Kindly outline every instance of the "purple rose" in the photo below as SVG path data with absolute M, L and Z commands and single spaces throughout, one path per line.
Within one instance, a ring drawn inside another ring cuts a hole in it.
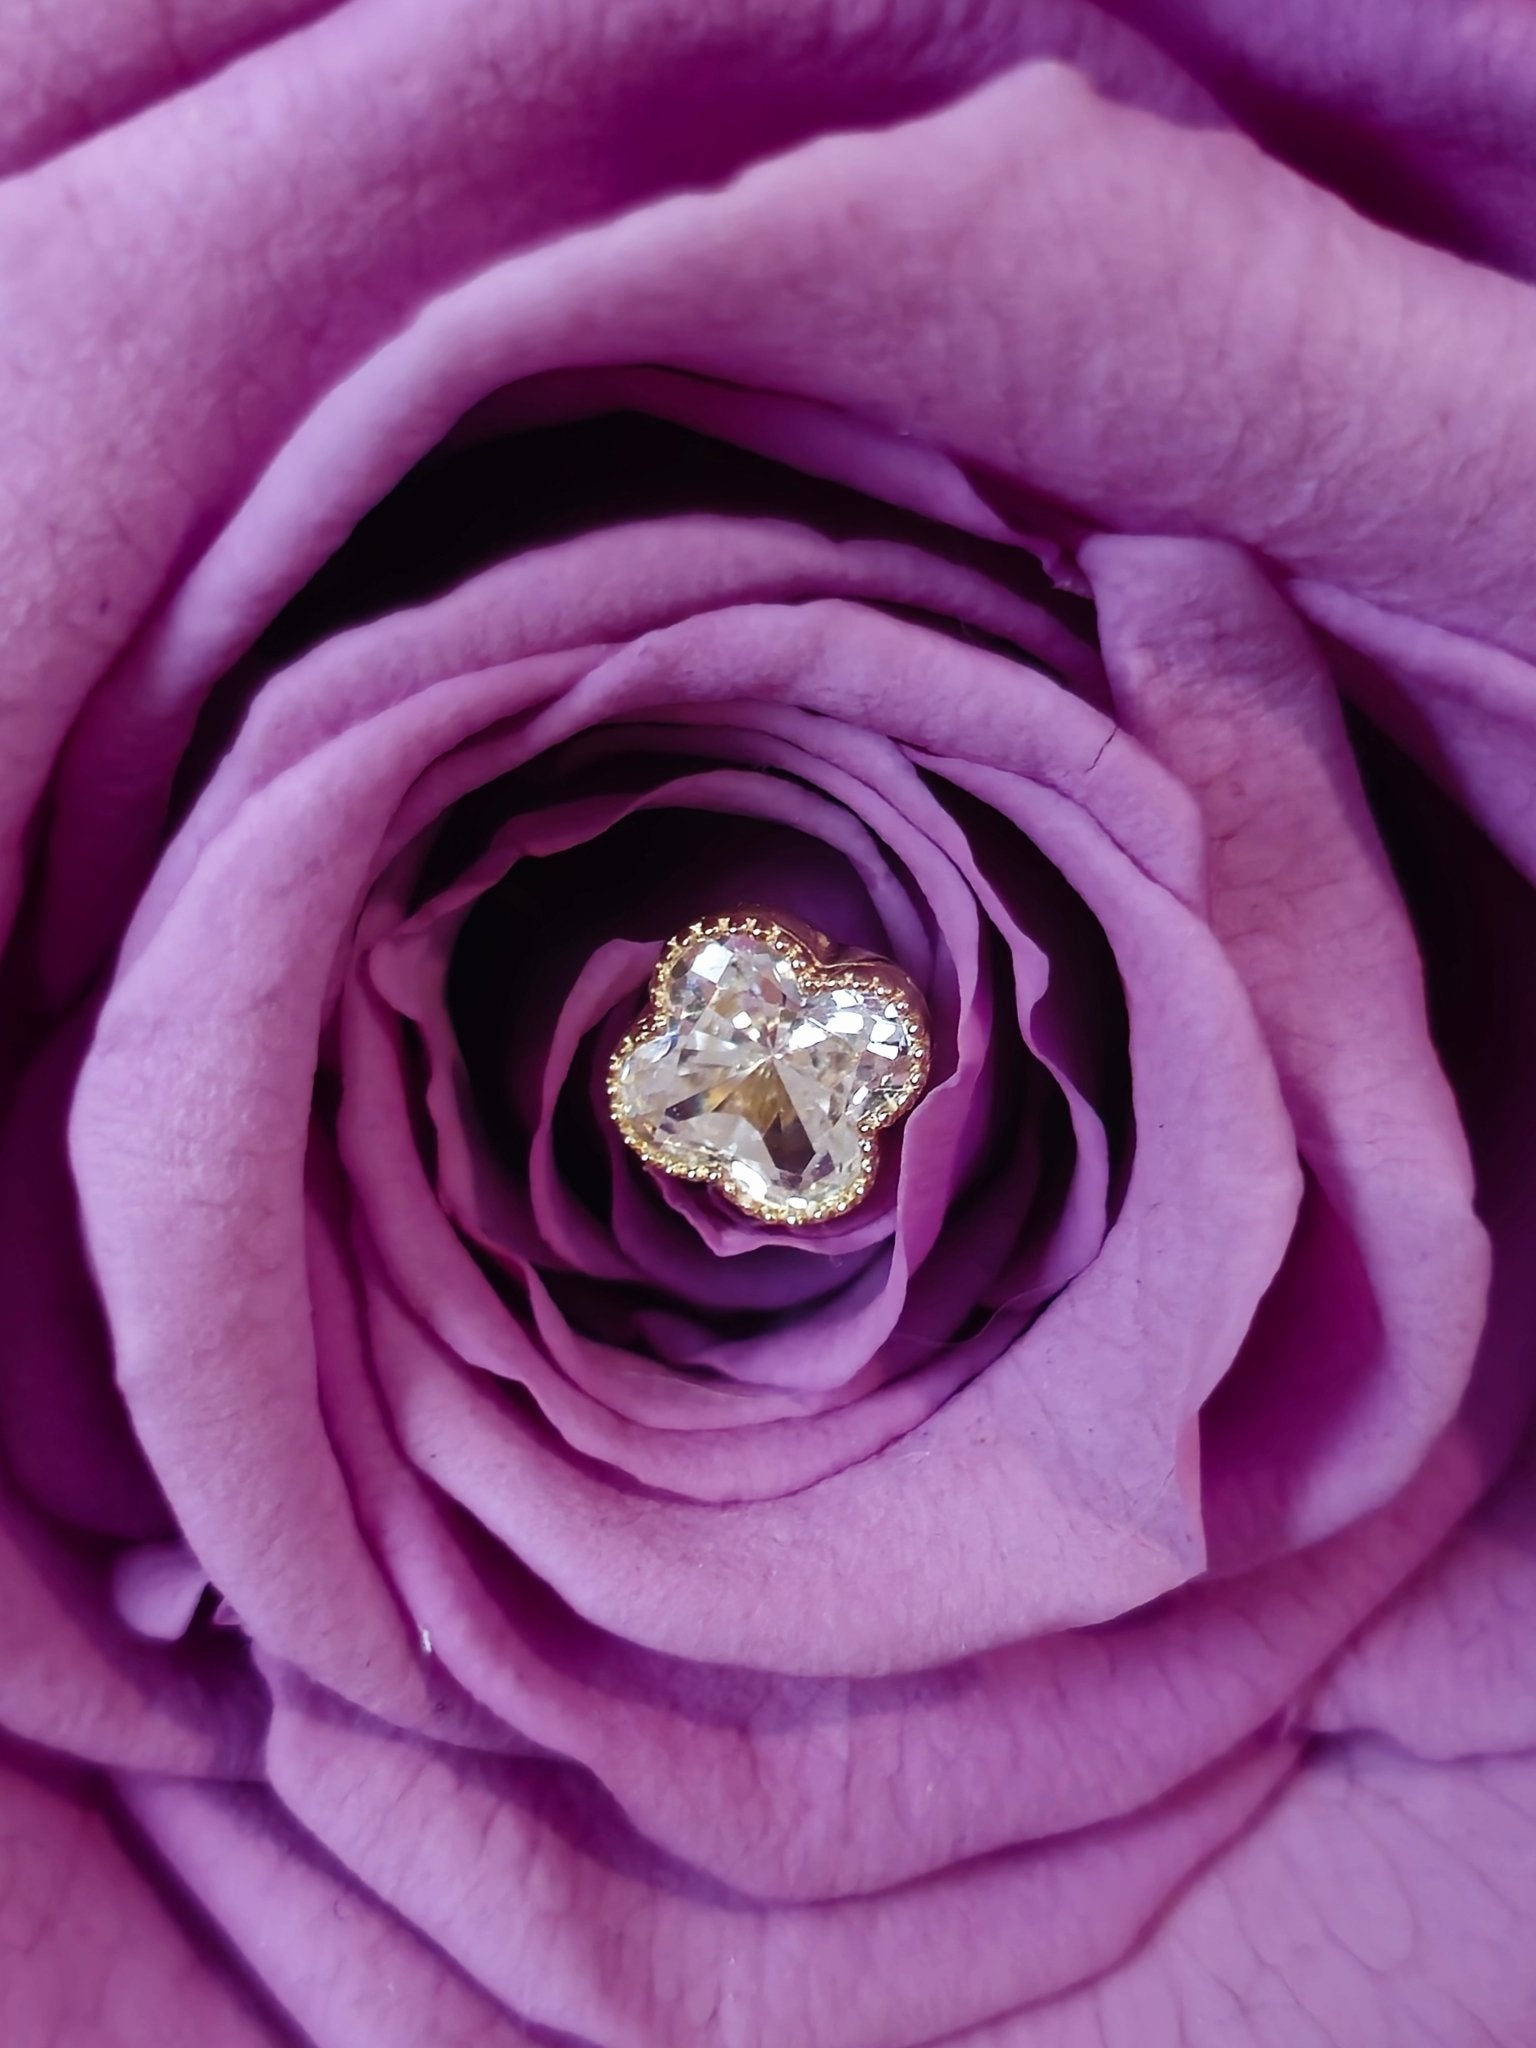
M 1523 9 L 1190 0 L 509 8 L 494 0 L 24 2 L 0 17 L 6 661 L 0 676 L 5 1020 L 0 1168 L 0 2038 L 8 2048 L 928 2048 L 1522 2047 L 1536 2037 L 1536 1530 L 1529 1429 L 1536 1285 L 1536 617 L 1529 593 L 1536 469 L 1536 21 Z M 933 1076 L 846 1216 L 777 1226 L 641 1162 L 610 1117 L 605 1079 L 672 933 L 759 904 L 893 963 L 928 1004 Z

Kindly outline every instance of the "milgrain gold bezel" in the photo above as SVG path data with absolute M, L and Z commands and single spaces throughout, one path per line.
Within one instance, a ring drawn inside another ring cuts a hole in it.
M 837 954 L 826 936 L 782 913 L 747 912 L 725 913 L 698 920 L 667 943 L 650 978 L 647 1008 L 614 1049 L 608 1066 L 607 1087 L 610 1114 L 625 1144 L 648 1165 L 685 1182 L 713 1185 L 731 1205 L 759 1221 L 795 1227 L 833 1220 L 853 1210 L 869 1194 L 878 1165 L 877 1135 L 903 1117 L 927 1086 L 932 1054 L 930 1031 L 922 1000 L 909 978 L 888 963 L 858 954 Z M 768 1199 L 757 1201 L 731 1181 L 727 1162 L 687 1164 L 662 1150 L 628 1117 L 621 1099 L 620 1072 L 623 1062 L 640 1043 L 663 1033 L 670 1021 L 665 992 L 673 971 L 685 955 L 707 940 L 736 935 L 761 938 L 784 959 L 803 991 L 869 990 L 896 1011 L 908 1032 L 912 1065 L 906 1086 L 858 1121 L 860 1166 L 856 1178 L 837 1195 L 815 1204 L 791 1205 Z

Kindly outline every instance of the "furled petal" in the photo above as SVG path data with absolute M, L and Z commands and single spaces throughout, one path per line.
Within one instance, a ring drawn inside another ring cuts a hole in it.
M 564 1443 L 645 1485 L 689 1500 L 738 1502 L 790 1494 L 863 1459 L 929 1418 L 950 1394 L 996 1356 L 988 1335 L 941 1350 L 928 1365 L 850 1400 L 812 1401 L 792 1391 L 748 1390 L 657 1370 L 654 1361 L 583 1336 L 561 1317 L 541 1279 L 529 1276 L 532 1332 L 509 1311 L 452 1230 L 421 1175 L 402 1096 L 382 1103 L 358 1076 L 369 1063 L 358 1009 L 352 1009 L 352 1079 L 347 1118 L 368 1126 L 368 1200 L 347 1255 L 369 1286 L 389 1298 L 393 1312 L 374 1340 L 389 1343 L 389 1372 L 395 1385 L 469 1372 L 470 1384 L 453 1390 L 450 1400 L 485 1410 L 492 1433 L 505 1425 L 505 1382 L 525 1385 Z M 322 1331 L 322 1375 L 328 1382 L 337 1368 L 327 1324 Z M 397 1287 L 408 1275 L 411 1292 L 402 1299 Z
M 623 1257 L 626 1232 L 607 1237 L 566 1190 L 550 1130 L 564 1069 L 547 1066 L 528 1158 L 528 1218 L 559 1261 L 660 1287 L 665 1304 L 633 1317 L 634 1332 L 656 1356 L 726 1374 L 744 1387 L 794 1389 L 809 1397 L 871 1384 L 890 1344 L 890 1369 L 911 1367 L 921 1356 L 920 1321 L 944 1340 L 977 1302 L 1009 1245 L 1025 1232 L 1024 1205 L 996 1216 L 990 1253 L 983 1232 L 944 1242 L 947 1210 L 965 1191 L 996 1119 L 992 1096 L 1013 1035 L 994 1043 L 988 1027 L 992 1000 L 966 838 L 892 742 L 792 713 L 758 714 L 748 699 L 720 717 L 708 710 L 652 728 L 681 750 L 785 771 L 797 778 L 717 771 L 627 797 L 516 817 L 504 833 L 506 865 L 521 851 L 534 856 L 600 835 L 622 820 L 679 805 L 699 808 L 678 845 L 660 841 L 631 880 L 625 855 L 613 854 L 625 877 L 600 895 L 603 918 L 659 938 L 719 903 L 765 902 L 883 953 L 892 944 L 870 920 L 874 908 L 893 899 L 912 944 L 895 949 L 897 962 L 927 986 L 945 1072 L 904 1126 L 893 1174 L 894 1214 L 878 1200 L 807 1251 L 816 1271 L 808 1287 L 827 1296 L 821 1312 L 728 1338 L 677 1312 L 690 1292 L 685 1282 L 667 1302 L 677 1264 L 661 1252 L 641 1271 Z M 443 1125 L 456 1112 L 440 1085 L 457 1059 L 427 960 L 408 973 L 386 939 L 374 947 L 372 974 L 424 1031 L 438 1092 L 428 1098 L 461 1187 L 471 1146 Z M 722 1283 L 719 1258 L 756 1254 L 777 1268 L 795 1256 L 756 1226 L 718 1217 L 708 1198 L 676 1205 L 711 1258 L 692 1260 L 693 1287 L 740 1297 L 728 1266 Z M 557 893 L 524 934 L 541 957 L 520 976 L 523 990 L 569 965 L 583 933 L 562 928 L 566 910 Z M 1095 1177 L 1094 1121 L 1073 1090 L 1083 1129 L 1085 1227 L 1063 1249 L 1067 1272 L 1082 1263 L 1103 1176 Z M 364 1203 L 398 1205 L 403 1190 L 366 1170 L 367 1127 L 344 1115 L 344 1139 Z M 453 781 L 491 780 L 527 752 L 517 735 L 455 757 Z M 1017 1003 L 1025 1020 L 1045 995 L 1046 965 L 1039 947 L 1015 928 Z M 732 819 L 755 813 L 798 829 L 759 844 L 755 861 L 742 866 Z M 510 1062 L 526 1024 L 522 990 L 492 1027 Z M 634 1164 L 610 1142 L 616 1221 Z M 884 1257 L 853 1264 L 839 1289 L 827 1264 L 882 1245 Z M 442 782 L 425 777 L 418 795 L 423 813 L 444 799 Z M 420 1303 L 410 1256 L 395 1268 L 402 1291 Z M 614 757 L 636 756 L 621 725 L 608 741 Z M 904 891 L 889 868 L 899 855 L 908 878 Z M 914 1284 L 926 1299 L 903 1321 Z M 772 1305 L 786 1309 L 797 1290 L 786 1285 Z M 581 1241 L 558 1235 L 563 1221 L 579 1229 Z M 531 1253 L 514 1261 L 526 1271 L 539 1263 Z M 920 919 L 905 890 L 920 896 Z
M 94 1762 L 174 1773 L 239 1772 L 250 1767 L 261 1724 L 261 1694 L 246 1661 L 231 1642 L 146 1642 L 123 1619 L 95 1547 L 69 1539 L 0 1487 L 0 1729 Z
M 1164 1213 L 1157 1194 L 1165 1172 L 1185 1191 L 1187 1214 L 1224 1218 L 1233 1240 L 1202 1239 L 1221 1279 L 1171 1288 L 1167 1342 L 1147 1339 L 1156 1286 L 1168 1283 L 1175 1257 L 1161 1230 L 1123 1212 L 1106 1255 L 1046 1315 L 1017 1350 L 950 1403 L 925 1433 L 789 1502 L 711 1512 L 620 1494 L 506 1413 L 477 1415 L 448 1375 L 398 1374 L 391 1389 L 406 1441 L 426 1468 L 584 1612 L 660 1649 L 800 1671 L 899 1668 L 922 1648 L 927 1661 L 1060 1620 L 1080 1531 L 1059 1545 L 1045 1533 L 1068 1497 L 1087 1503 L 1101 1483 L 1109 1527 L 1140 1510 L 1178 1547 L 1182 1433 L 1193 1420 L 1191 1377 L 1202 1394 L 1226 1365 L 1288 1231 L 1295 1196 L 1288 1126 L 1274 1115 L 1267 1064 L 1222 996 L 1226 971 L 1173 899 L 1148 894 L 1115 856 L 1111 892 L 1088 810 L 1102 807 L 1146 863 L 1179 870 L 1185 852 L 1177 804 L 1169 816 L 1145 779 L 1145 756 L 1106 747 L 1110 728 L 1076 701 L 975 655 L 950 662 L 951 688 L 942 698 L 928 688 L 925 641 L 879 618 L 843 624 L 839 608 L 805 607 L 794 613 L 727 614 L 658 635 L 602 666 L 528 732 L 528 746 L 659 697 L 671 704 L 737 691 L 855 715 L 923 744 L 965 746 L 982 729 L 995 768 L 935 759 L 933 766 L 1027 828 L 1081 887 L 1087 879 L 1131 985 L 1148 976 L 1148 1039 L 1134 1060 L 1153 1099 L 1165 1050 L 1179 1106 L 1149 1120 L 1137 1154 L 1149 1219 Z M 1057 1549 L 1049 1585 L 1012 1574 L 990 1586 L 962 1561 L 969 1542 L 953 1508 L 964 1498 L 969 1526 L 1031 1528 L 1030 1550 Z M 379 1360 L 399 1361 L 406 1332 L 398 1303 L 374 1302 Z M 1129 1374 L 1171 1375 L 1184 1392 L 1110 1396 L 1111 1357 Z M 873 1582 L 866 1566 L 871 1515 L 893 1559 L 900 1526 L 902 1570 Z M 938 1616 L 956 1573 L 972 1588 L 962 1637 L 952 1638 Z M 1079 1426 L 1093 1451 L 1075 1463 L 1067 1495 L 1049 1504 Z M 1207 1198 L 1187 1200 L 1192 1162 L 1217 1177 Z M 1123 1352 L 1111 1352 L 1105 1330 L 1135 1304 Z M 1071 1366 L 1080 1331 L 1092 1330 L 1094 1373 Z M 1178 1170 L 1155 1162 L 1160 1144 L 1190 1147 Z M 1132 1564 L 1123 1524 L 1114 1539 L 1119 1570 Z M 1227 1113 L 1215 1077 L 1229 1069 L 1234 1108 Z M 686 1563 L 691 1596 L 680 1603 L 670 1590 Z M 1173 1023 L 1163 1005 L 1188 1000 L 1197 1010 Z M 1188 1313 L 1194 1297 L 1209 1318 L 1195 1338 Z M 1148 1259 L 1163 1281 L 1130 1277 Z M 1212 1049 L 1191 1059 L 1193 1032 Z M 1018 1450 L 1038 1445 L 1039 1468 Z
M 1107 838 L 1091 814 L 1101 808 L 1142 863 L 1190 873 L 1184 813 L 1157 774 L 1090 709 L 1042 679 L 879 616 L 819 606 L 738 611 L 655 636 L 571 686 L 580 662 L 554 657 L 427 691 L 345 733 L 251 797 L 200 857 L 175 898 L 146 905 L 80 1081 L 73 1136 L 91 1247 L 119 1342 L 121 1384 L 196 1555 L 260 1638 L 345 1691 L 366 1680 L 410 1718 L 423 1710 L 421 1670 L 401 1646 L 373 1561 L 360 1546 L 316 1407 L 299 1204 L 315 1047 L 338 940 L 371 868 L 388 855 L 387 825 L 424 764 L 490 720 L 557 693 L 526 729 L 529 752 L 647 701 L 739 694 L 837 712 L 931 748 L 975 746 L 1000 766 L 962 771 L 967 784 L 1019 821 L 1091 896 L 1131 986 L 1148 988 L 1139 1065 L 1148 1089 L 1178 1088 L 1178 1112 L 1147 1124 L 1138 1145 L 1136 1186 L 1103 1259 L 1045 1315 L 1006 1369 L 989 1372 L 925 1426 L 947 1455 L 905 1459 L 899 1487 L 879 1456 L 790 1501 L 703 1510 L 625 1495 L 530 1433 L 465 1434 L 447 1378 L 394 1389 L 419 1455 L 451 1453 L 442 1480 L 583 1607 L 655 1646 L 803 1670 L 900 1669 L 1035 1629 L 1122 1611 L 1184 1577 L 1200 1546 L 1188 1484 L 1193 1405 L 1223 1368 L 1290 1231 L 1296 1172 L 1269 1067 L 1229 972 L 1196 919 Z M 1166 1175 L 1187 1195 L 1192 1169 L 1211 1195 L 1175 1213 L 1163 1197 Z M 1199 1214 L 1174 1280 L 1170 1228 L 1177 1213 Z M 1148 1314 L 1160 1293 L 1180 1335 L 1149 1343 Z M 1003 1531 L 1022 1557 L 1053 1557 L 1049 1574 L 1003 1566 Z M 891 1568 L 871 1585 L 866 1561 L 873 1516 Z M 1134 1376 L 1135 1398 L 1115 1397 L 1106 1358 Z M 691 1598 L 678 1604 L 667 1588 L 686 1560 Z M 1090 1339 L 1098 1366 L 1086 1377 L 1070 1361 Z M 1001 1566 L 978 1576 L 973 1559 L 984 1542 Z M 931 687 L 940 649 L 952 680 L 945 694 Z M 238 1146 L 203 1144 L 208 1129 L 241 1133 Z M 173 1227 L 177 1261 L 149 1255 Z M 975 1590 L 960 1612 L 950 1590 L 961 1579 Z
M 237 755 L 226 762 L 163 862 L 171 881 L 254 780 L 266 780 L 333 732 L 439 678 L 542 652 L 625 638 L 719 604 L 846 594 L 953 618 L 1022 647 L 1091 696 L 1103 695 L 1102 675 L 1093 653 L 1044 609 L 1008 587 L 1006 552 L 990 551 L 996 577 L 913 544 L 858 538 L 835 540 L 784 519 L 683 515 L 605 527 L 503 560 L 431 602 L 330 636 L 255 694 Z M 45 850 L 40 979 L 56 1001 L 67 997 L 115 939 L 152 860 L 176 765 L 208 691 L 312 567 L 293 509 L 258 500 L 222 536 L 175 594 L 164 615 L 94 696 L 72 734 L 60 767 L 57 820 Z M 328 503 L 337 481 L 323 473 L 310 478 L 309 511 Z
M 1394 614 L 1330 587 L 1300 580 L 1289 591 L 1301 611 L 1340 645 L 1344 684 L 1382 727 L 1479 822 L 1528 880 L 1536 883 L 1536 814 L 1529 797 L 1536 771 L 1536 676 L 1528 660 L 1413 618 Z M 1349 653 L 1365 658 L 1351 665 Z
M 1248 990 L 1270 1046 L 1314 1192 L 1313 1212 L 1206 1429 L 1206 1499 L 1215 1559 L 1272 1554 L 1282 1543 L 1311 1540 L 1397 1490 L 1461 1400 L 1482 1326 L 1489 1265 L 1486 1237 L 1473 1212 L 1471 1166 L 1454 1099 L 1429 1038 L 1418 943 L 1370 818 L 1329 677 L 1293 616 L 1250 560 L 1218 544 L 1099 537 L 1083 551 L 1095 588 L 1118 716 L 1198 797 L 1209 838 L 1211 923 Z
M 356 1531 L 317 1404 L 304 1263 L 303 1170 L 322 1004 L 336 945 L 391 810 L 419 764 L 408 729 L 430 754 L 514 699 L 501 682 L 426 696 L 387 719 L 365 726 L 338 775 L 325 748 L 243 809 L 215 842 L 113 992 L 77 1088 L 72 1136 L 86 1227 L 117 1345 L 118 1378 L 191 1548 L 255 1635 L 409 1717 L 444 1710 L 399 1624 L 391 1594 Z M 168 1227 L 177 1257 L 162 1256 Z

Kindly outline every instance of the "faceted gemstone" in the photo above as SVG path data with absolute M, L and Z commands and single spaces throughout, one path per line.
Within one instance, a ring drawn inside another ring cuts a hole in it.
M 689 936 L 664 959 L 651 1016 L 618 1050 L 610 1076 L 613 1114 L 627 1140 L 652 1163 L 684 1178 L 713 1180 L 738 1207 L 773 1221 L 808 1222 L 844 1212 L 865 1194 L 874 1169 L 873 1133 L 908 1107 L 924 1080 L 926 1048 L 910 999 L 897 981 L 871 967 L 823 968 L 776 925 L 713 929 Z

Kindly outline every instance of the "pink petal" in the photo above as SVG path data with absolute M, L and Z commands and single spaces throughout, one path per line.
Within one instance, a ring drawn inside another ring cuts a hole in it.
M 1338 9 L 1327 0 L 1291 0 L 1281 9 L 1254 8 L 1243 0 L 1146 0 L 1136 9 L 1138 26 L 1157 37 L 1265 146 L 1402 230 L 1530 275 L 1536 261 L 1531 209 L 1536 180 L 1530 112 L 1536 81 L 1536 25 L 1520 5 L 1444 9 L 1436 5 L 1402 6 L 1390 0 Z
M 1110 2048 L 1124 2041 L 1178 2041 L 1188 2048 L 1368 2048 L 1521 2048 L 1536 2021 L 1536 1969 L 1527 1935 L 1536 1907 L 1536 1764 L 1528 1757 L 1426 1766 L 1380 1743 L 1323 1744 L 1309 1759 L 1259 1823 L 1196 1879 L 1129 1963 L 1068 1998 L 960 2038 L 953 2048 Z
M 627 9 L 614 20 L 558 11 L 534 29 L 492 0 L 461 0 L 430 10 L 395 4 L 336 6 L 7 186 L 0 212 L 0 250 L 18 302 L 0 353 L 0 400 L 14 430 L 0 520 L 20 643 L 4 680 L 8 740 L 0 833 L 0 920 L 8 924 L 19 879 L 20 834 L 69 725 L 89 691 L 142 624 L 171 570 L 225 516 L 278 442 L 323 390 L 446 284 L 506 252 L 678 186 L 715 184 L 744 161 L 822 128 L 883 121 L 934 103 L 1031 47 L 1076 47 L 1131 91 L 1183 107 L 1206 99 L 1139 38 L 1079 6 L 934 17 L 898 45 L 868 33 L 860 12 L 829 8 L 808 40 L 772 0 L 720 14 L 691 0 Z M 187 36 L 182 57 L 168 49 L 165 13 L 99 0 L 59 27 L 56 9 L 7 10 L 0 60 L 22 160 L 171 85 L 181 64 L 198 73 L 265 25 L 250 0 L 214 22 L 182 0 L 168 34 Z M 88 52 L 80 101 L 60 102 L 78 39 Z M 129 333 L 133 349 L 101 344 Z
M 1513 1471 L 1415 1581 L 1344 1654 L 1308 1711 L 1308 1722 L 1323 1729 L 1381 1731 L 1420 1756 L 1441 1759 L 1536 1748 L 1536 1492 L 1532 1441 L 1528 1437 Z
M 0 1727 L 24 1739 L 97 1762 L 176 1773 L 237 1772 L 249 1767 L 262 1724 L 260 1690 L 243 1655 L 227 1642 L 147 1643 L 121 1621 L 99 1556 L 92 1547 L 71 1542 L 0 1487 Z
M 274 1785 L 287 1806 L 345 1866 L 515 2011 L 585 2038 L 632 2048 L 709 2048 L 726 2030 L 746 2048 L 900 2048 L 933 2041 L 986 2014 L 1052 1994 L 1116 1958 L 1140 1931 L 1168 1889 L 1245 1824 L 1294 1761 L 1287 1742 L 1244 1751 L 1165 1804 L 1124 1822 L 966 1865 L 909 1888 L 809 1906 L 781 1906 L 732 1894 L 648 1849 L 617 1816 L 574 1804 L 561 1776 L 540 1761 L 504 1761 L 443 1748 L 434 1753 L 335 1715 L 322 1699 L 282 1689 L 267 1758 Z
M 315 2048 L 535 2048 L 536 2038 L 391 1911 L 339 1874 L 264 1790 L 141 1778 L 121 1781 L 120 1795 L 156 1848 L 246 1966 Z M 226 2048 L 222 2036 L 193 2037 L 195 2048 Z
M 1214 1404 L 1206 1439 L 1207 1498 L 1216 1558 L 1268 1556 L 1280 1545 L 1312 1540 L 1398 1489 L 1461 1401 L 1482 1327 L 1489 1270 L 1487 1239 L 1473 1212 L 1471 1167 L 1456 1105 L 1428 1035 L 1418 943 L 1370 818 L 1330 679 L 1291 613 L 1250 560 L 1218 544 L 1099 537 L 1086 546 L 1119 718 L 1197 795 L 1209 839 L 1211 923 L 1248 990 L 1276 1063 L 1300 1151 L 1328 1217 L 1303 1234 L 1224 1396 Z M 1366 1326 L 1352 1300 L 1356 1259 L 1370 1298 Z
M 169 1900 L 129 1849 L 105 1788 L 79 1774 L 30 1769 L 0 1754 L 0 1837 L 5 1845 L 0 1901 L 0 2035 L 11 2048 L 106 2048 L 152 2040 L 160 2048 L 299 2048 L 294 2037 L 262 1997 L 243 1988 L 222 1954 Z
M 1523 286 L 1380 230 L 1233 135 L 1172 126 L 1097 100 L 1067 68 L 1029 65 L 951 108 L 891 133 L 826 139 L 750 171 L 723 193 L 684 197 L 483 271 L 340 384 L 288 442 L 251 499 L 250 517 L 304 519 L 317 471 L 331 473 L 336 534 L 497 385 L 617 360 L 658 362 L 743 389 L 743 415 L 765 388 L 802 401 L 801 465 L 817 471 L 817 438 L 827 441 L 827 472 L 968 524 L 944 484 L 966 475 L 1000 506 L 1047 497 L 1096 522 L 1138 530 L 1219 532 L 1261 548 L 1290 570 L 1518 649 L 1535 645 L 1525 613 L 1523 536 L 1531 524 L 1532 306 Z M 905 485 L 877 467 L 886 445 L 912 454 Z M 862 425 L 866 452 L 838 441 L 844 415 Z M 976 334 L 1001 338 L 978 374 Z M 1019 290 L 1019 249 L 1029 248 L 1031 290 Z M 730 390 L 714 429 L 730 437 Z

